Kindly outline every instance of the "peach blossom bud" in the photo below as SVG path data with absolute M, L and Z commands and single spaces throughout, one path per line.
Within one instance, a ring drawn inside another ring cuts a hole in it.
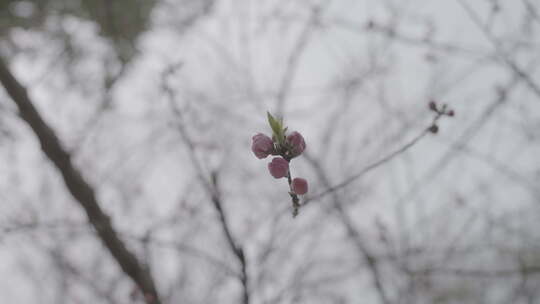
M 271 138 L 261 133 L 258 133 L 252 137 L 252 144 L 251 148 L 253 152 L 257 158 L 261 159 L 265 158 L 273 152 L 274 146 L 273 142 Z
M 291 185 L 292 189 L 293 192 L 299 195 L 303 195 L 303 194 L 307 193 L 308 189 L 308 184 L 306 180 L 302 178 L 294 178 Z
M 268 164 L 268 168 L 269 170 L 271 175 L 275 178 L 281 178 L 287 176 L 287 175 L 289 168 L 289 163 L 284 159 L 280 157 L 276 157 L 272 159 L 272 161 Z
M 303 136 L 298 132 L 294 131 L 289 135 L 287 137 L 287 142 L 290 146 L 291 148 L 291 152 L 292 156 L 297 156 L 301 154 L 305 149 L 306 145 Z

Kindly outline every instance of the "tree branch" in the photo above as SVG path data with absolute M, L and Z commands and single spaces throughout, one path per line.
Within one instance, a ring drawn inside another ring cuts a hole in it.
M 532 92 L 540 99 L 540 85 L 535 82 L 532 77 L 513 60 L 505 51 L 501 44 L 490 31 L 482 22 L 479 17 L 472 9 L 467 3 L 461 0 L 456 0 L 462 7 L 466 12 L 472 20 L 475 25 L 481 30 L 484 35 L 493 46 L 497 55 L 513 72 L 517 76 L 522 79 Z
M 278 92 L 276 98 L 277 101 L 276 106 L 276 113 L 278 117 L 283 117 L 287 97 L 294 80 L 302 54 L 308 44 L 315 27 L 318 23 L 324 7 L 322 6 L 316 6 L 312 8 L 311 14 L 294 45 L 292 50 L 287 60 L 287 64 L 283 75 L 280 82 Z M 325 6 L 329 4 L 326 2 Z
M 416 136 L 403 146 L 378 160 L 368 165 L 362 169 L 357 173 L 353 175 L 339 183 L 333 186 L 327 186 L 328 188 L 320 193 L 310 197 L 306 198 L 302 204 L 305 205 L 310 202 L 321 198 L 327 195 L 347 186 L 358 179 L 371 171 L 388 162 L 392 160 L 397 156 L 407 151 L 417 143 L 428 134 L 431 132 L 431 128 L 436 125 L 437 121 L 443 116 L 439 113 L 434 118 L 431 124 Z
M 346 229 L 348 236 L 356 247 L 360 255 L 365 261 L 367 267 L 371 274 L 373 283 L 378 295 L 380 303 L 387 304 L 392 303 L 389 298 L 384 287 L 381 272 L 378 265 L 378 260 L 362 239 L 360 233 L 353 223 L 353 222 L 342 206 L 340 198 L 337 192 L 330 191 L 332 199 L 333 206 Z M 324 186 L 330 188 L 330 181 L 318 161 L 306 153 L 304 156 L 314 169 L 318 177 Z
M 109 216 L 102 210 L 96 198 L 95 190 L 84 178 L 80 172 L 72 163 L 71 156 L 62 146 L 59 139 L 52 128 L 46 123 L 32 103 L 26 89 L 18 81 L 12 74 L 4 61 L 0 57 L 0 81 L 18 108 L 20 117 L 28 124 L 38 139 L 43 152 L 56 167 L 61 174 L 65 184 L 71 194 L 85 211 L 89 221 L 95 229 L 98 236 L 125 274 L 130 277 L 143 293 L 148 304 L 160 304 L 159 297 L 153 280 L 148 270 L 141 264 L 137 258 L 126 246 L 112 226 Z
M 217 172 L 212 172 L 208 178 L 203 169 L 203 167 L 196 156 L 195 146 L 188 133 L 185 127 L 182 112 L 177 105 L 175 101 L 176 97 L 176 92 L 167 84 L 167 78 L 177 70 L 182 65 L 175 65 L 168 68 L 162 75 L 162 86 L 167 96 L 168 101 L 172 111 L 176 118 L 176 125 L 181 137 L 187 148 L 190 157 L 198 178 L 211 201 L 214 208 L 218 214 L 219 222 L 225 236 L 226 241 L 232 252 L 239 262 L 241 269 L 239 278 L 242 285 L 242 304 L 249 304 L 250 300 L 249 287 L 247 269 L 247 261 L 242 246 L 235 241 L 223 207 L 222 198 L 219 190 Z

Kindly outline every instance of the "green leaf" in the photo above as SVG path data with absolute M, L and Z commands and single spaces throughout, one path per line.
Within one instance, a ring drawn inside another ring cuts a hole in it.
M 282 123 L 282 119 L 277 120 L 277 119 L 272 116 L 268 111 L 267 113 L 268 121 L 271 128 L 274 136 L 280 144 L 283 142 L 284 134 Z

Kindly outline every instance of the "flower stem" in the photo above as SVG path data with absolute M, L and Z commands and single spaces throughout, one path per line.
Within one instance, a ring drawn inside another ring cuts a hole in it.
M 291 197 L 293 209 L 292 214 L 293 218 L 297 216 L 299 211 L 300 205 L 298 195 L 293 192 L 292 185 L 292 180 L 290 172 L 290 168 L 289 171 L 287 173 L 287 178 L 289 185 L 290 190 L 289 193 Z

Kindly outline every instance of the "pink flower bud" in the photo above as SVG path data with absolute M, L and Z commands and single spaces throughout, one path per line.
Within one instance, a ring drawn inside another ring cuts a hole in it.
M 299 195 L 303 195 L 303 194 L 307 193 L 308 189 L 308 184 L 306 180 L 302 178 L 294 178 L 292 181 L 291 187 L 293 192 Z
M 293 157 L 302 154 L 302 153 L 305 149 L 306 145 L 303 136 L 298 132 L 295 131 L 291 133 L 291 134 L 287 136 L 287 142 L 291 148 L 291 153 Z
M 252 144 L 251 148 L 253 152 L 257 158 L 261 159 L 265 158 L 273 152 L 274 146 L 273 142 L 271 138 L 261 133 L 258 133 L 252 137 Z
M 275 178 L 281 178 L 287 176 L 287 175 L 289 168 L 289 163 L 284 159 L 280 157 L 276 157 L 272 159 L 272 161 L 268 164 L 268 168 L 269 170 L 271 175 Z

